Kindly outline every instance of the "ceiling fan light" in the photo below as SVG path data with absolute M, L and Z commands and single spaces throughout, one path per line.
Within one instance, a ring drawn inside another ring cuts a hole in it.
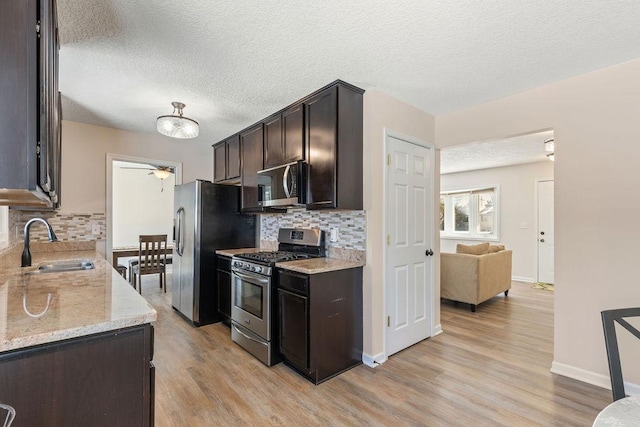
M 160 169 L 156 169 L 152 171 L 152 172 L 155 176 L 161 180 L 165 179 L 171 175 L 171 174 L 172 173 L 167 170 Z
M 188 139 L 197 137 L 199 134 L 199 125 L 197 121 L 183 116 L 183 112 L 182 111 L 185 106 L 185 104 L 178 102 L 172 102 L 174 109 L 174 114 L 161 116 L 157 118 L 157 131 L 162 134 L 170 137 L 182 139 Z M 179 115 L 174 115 L 177 109 Z

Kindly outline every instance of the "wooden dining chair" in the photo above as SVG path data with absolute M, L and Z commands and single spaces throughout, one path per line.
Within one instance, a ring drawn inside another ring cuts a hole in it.
M 167 235 L 139 235 L 139 251 L 137 264 L 132 266 L 131 273 L 131 282 L 134 287 L 138 289 L 141 295 L 141 276 L 151 274 L 159 274 L 159 280 L 160 288 L 164 288 L 164 292 L 166 292 L 166 257 Z

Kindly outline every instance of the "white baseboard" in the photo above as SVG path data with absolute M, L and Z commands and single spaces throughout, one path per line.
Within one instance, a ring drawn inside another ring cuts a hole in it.
M 386 362 L 387 358 L 385 354 L 384 353 L 380 353 L 375 355 L 369 355 L 365 353 L 363 353 L 362 358 L 362 362 L 367 366 L 374 368 L 380 364 Z
M 442 333 L 443 331 L 442 326 L 443 325 L 439 324 L 435 326 L 433 336 L 436 336 Z
M 529 283 L 534 283 L 535 281 L 535 279 L 530 277 L 518 276 L 512 276 L 512 281 L 515 281 Z
M 551 372 L 560 375 L 564 376 L 610 390 L 611 390 L 610 376 L 596 373 L 579 368 L 554 361 L 552 363 Z M 636 396 L 640 396 L 640 386 L 637 384 L 625 382 L 625 391 L 627 395 Z

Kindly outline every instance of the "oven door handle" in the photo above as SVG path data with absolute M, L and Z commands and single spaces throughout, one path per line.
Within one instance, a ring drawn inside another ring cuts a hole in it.
M 252 283 L 262 284 L 266 285 L 269 283 L 269 279 L 245 274 L 237 271 L 232 271 L 232 273 L 242 280 Z
M 232 323 L 232 327 L 233 327 L 235 331 L 247 339 L 262 345 L 265 346 L 267 346 L 267 344 L 256 339 L 242 332 L 236 325 Z

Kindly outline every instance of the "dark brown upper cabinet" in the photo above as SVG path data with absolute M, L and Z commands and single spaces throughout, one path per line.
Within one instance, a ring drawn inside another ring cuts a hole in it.
M 337 82 L 304 100 L 304 108 L 306 139 L 306 158 L 308 165 L 307 192 L 307 209 L 332 209 L 363 210 L 363 135 L 362 90 L 342 82 Z
M 59 46 L 56 7 L 55 0 L 5 0 L 0 15 L 0 50 L 2 57 L 0 64 L 0 90 L 3 100 L 11 100 L 0 104 L 0 200 L 0 204 L 23 207 L 42 208 L 59 208 L 60 180 L 61 116 L 58 87 L 58 56 Z
M 242 186 L 241 195 L 241 211 L 246 213 L 262 211 L 262 207 L 258 206 L 258 179 L 257 172 L 263 169 L 263 139 L 264 141 L 263 131 L 264 127 L 262 122 L 242 132 L 240 136 L 241 168 L 241 182 Z
M 302 104 L 298 104 L 270 117 L 264 121 L 265 130 L 264 151 L 264 168 L 267 169 L 289 163 L 304 159 L 304 108 Z
M 214 182 L 220 182 L 237 183 L 240 179 L 240 135 L 235 135 L 213 146 L 214 152 Z

